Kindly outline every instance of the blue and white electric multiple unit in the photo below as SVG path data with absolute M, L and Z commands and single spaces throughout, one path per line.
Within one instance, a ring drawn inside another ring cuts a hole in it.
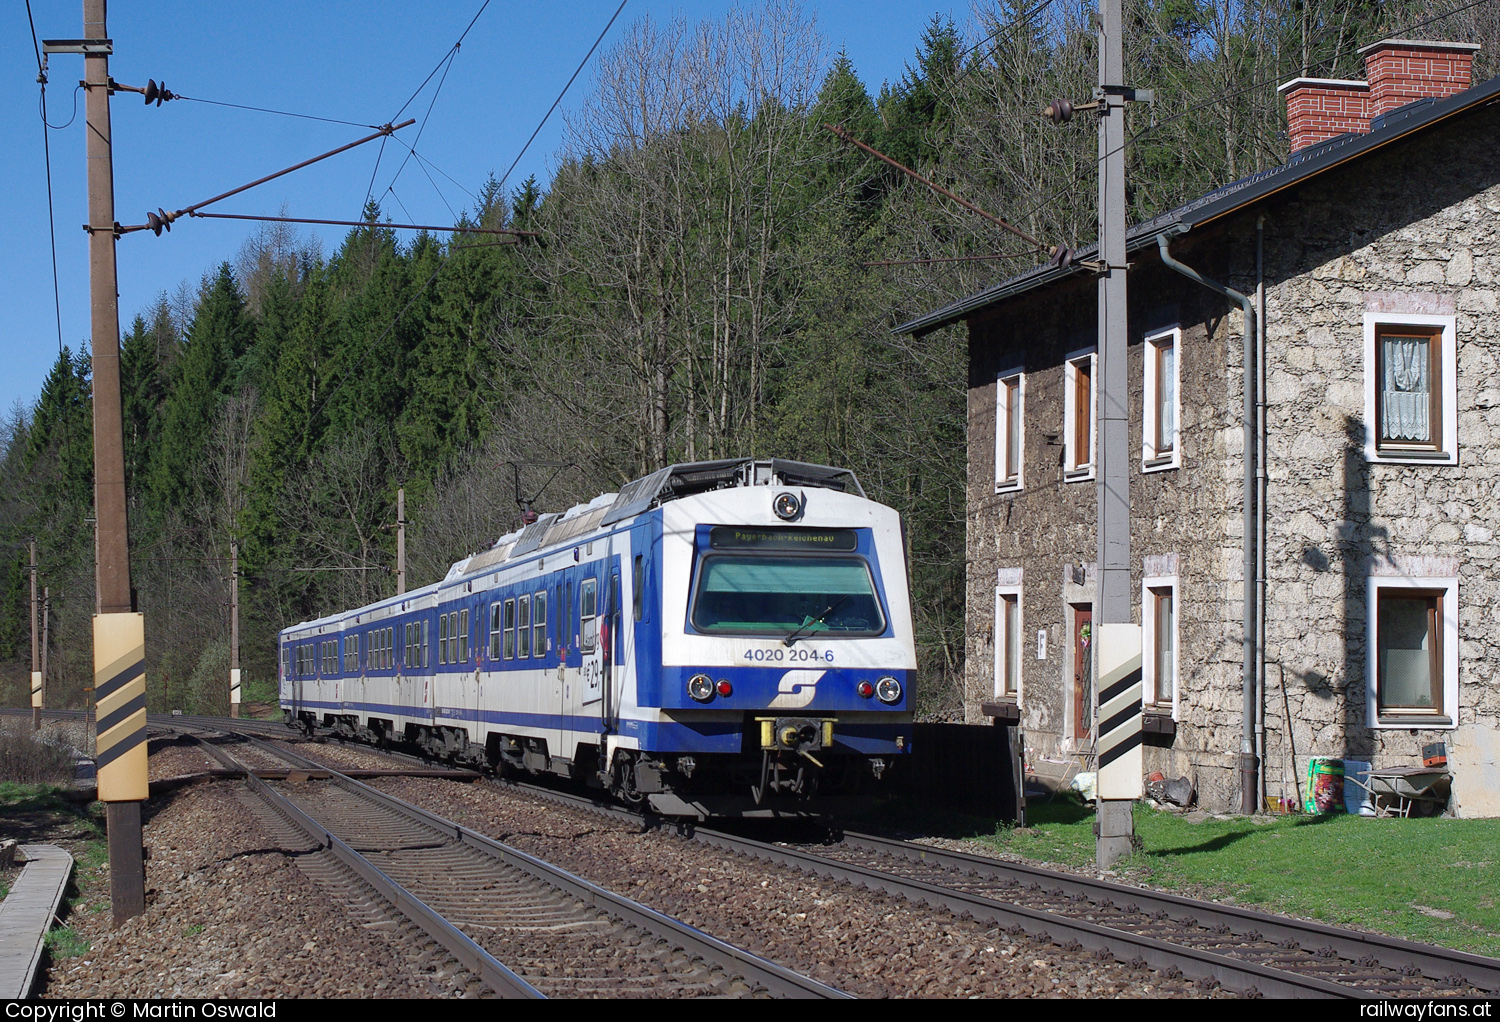
M 868 796 L 911 744 L 915 650 L 903 532 L 897 512 L 866 498 L 851 471 L 793 462 L 736 460 L 671 466 L 560 515 L 547 515 L 454 565 L 441 582 L 362 608 L 282 630 L 280 700 L 289 723 L 326 726 L 367 739 L 410 740 L 433 754 L 500 769 L 568 775 L 669 815 L 771 815 L 838 811 L 847 796 Z

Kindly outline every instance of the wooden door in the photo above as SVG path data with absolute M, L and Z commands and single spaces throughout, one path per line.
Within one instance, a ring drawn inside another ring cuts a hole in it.
M 1073 609 L 1073 735 L 1075 739 L 1086 740 L 1092 736 L 1094 704 L 1092 628 L 1092 604 L 1074 604 Z

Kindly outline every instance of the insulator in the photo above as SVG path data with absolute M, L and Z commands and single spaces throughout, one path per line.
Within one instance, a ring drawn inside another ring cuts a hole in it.
M 1062 245 L 1054 245 L 1050 251 L 1049 256 L 1049 262 L 1053 267 L 1061 269 L 1069 267 L 1072 263 L 1073 253 L 1069 247 Z
M 1068 123 L 1073 117 L 1073 104 L 1067 99 L 1059 98 L 1048 104 L 1043 111 L 1043 116 L 1058 124 Z
M 164 229 L 170 234 L 172 216 L 159 207 L 156 213 L 148 212 L 146 216 L 148 225 L 155 235 L 159 237 Z
M 163 101 L 168 101 L 178 97 L 167 89 L 164 82 L 159 85 L 152 79 L 148 79 L 148 85 L 144 91 L 144 100 L 146 105 L 150 105 L 154 101 L 158 108 Z

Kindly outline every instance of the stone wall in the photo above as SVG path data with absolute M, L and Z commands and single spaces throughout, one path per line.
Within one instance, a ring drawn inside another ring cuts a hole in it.
M 1500 694 L 1492 683 L 1500 665 L 1488 639 L 1496 613 L 1500 510 L 1500 223 L 1500 111 L 1491 109 L 1393 146 L 1173 243 L 1175 257 L 1246 293 L 1256 288 L 1256 217 L 1264 214 L 1268 506 L 1264 716 L 1266 791 L 1291 797 L 1311 755 L 1366 759 L 1380 766 L 1412 765 L 1424 743 L 1447 741 L 1457 807 L 1465 815 L 1499 815 Z M 1152 253 L 1140 253 L 1132 270 L 1130 348 L 1133 598 L 1139 621 L 1141 568 L 1147 559 L 1177 555 L 1179 590 L 1179 694 L 1177 734 L 1147 747 L 1147 768 L 1192 778 L 1206 807 L 1227 808 L 1238 790 L 1233 767 L 1241 736 L 1241 316 L 1237 306 L 1162 267 Z M 979 703 L 993 698 L 995 584 L 1000 571 L 1020 573 L 1022 593 L 1022 718 L 1030 767 L 1062 776 L 1082 758 L 1071 728 L 1072 649 L 1068 603 L 1093 601 L 1095 483 L 1063 481 L 1063 365 L 1066 355 L 1094 343 L 1097 286 L 1076 278 L 1025 295 L 970 321 L 967 714 L 978 721 Z M 1426 571 L 1435 558 L 1453 566 L 1459 579 L 1459 709 L 1456 729 L 1375 730 L 1366 719 L 1365 644 L 1367 581 L 1372 571 Z M 1458 465 L 1369 464 L 1364 457 L 1364 319 L 1367 308 L 1452 310 L 1457 319 Z M 1144 335 L 1168 325 L 1181 325 L 1182 467 L 1143 475 L 1140 465 Z M 995 374 L 1018 363 L 1027 373 L 1024 488 L 1015 494 L 994 492 Z M 1038 659 L 1037 631 L 1046 631 L 1046 660 Z

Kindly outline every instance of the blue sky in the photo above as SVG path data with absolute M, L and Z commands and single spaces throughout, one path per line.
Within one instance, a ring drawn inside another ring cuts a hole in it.
M 413 3 L 264 0 L 241 4 L 157 0 L 149 4 L 110 4 L 111 76 L 121 84 L 144 85 L 149 77 L 186 96 L 376 124 L 389 120 L 440 61 L 479 9 L 483 0 Z M 389 143 L 376 171 L 378 141 L 217 204 L 215 211 L 356 220 L 371 180 L 395 220 L 444 225 L 468 207 L 489 173 L 503 174 L 617 6 L 618 0 L 523 3 L 493 0 L 468 35 L 437 96 L 416 150 L 457 184 L 432 171 L 437 188 L 413 161 L 392 184 L 405 212 L 385 192 L 405 151 Z M 117 221 L 143 223 L 146 210 L 181 208 L 368 134 L 370 129 L 178 101 L 146 109 L 140 96 L 119 92 L 112 101 Z M 36 62 L 24 1 L 10 0 L 0 11 L 0 68 L 5 73 L 0 128 L 8 144 L 0 168 L 0 190 L 7 202 L 0 268 L 4 318 L 0 328 L 0 412 L 34 400 L 58 350 Z M 68 127 L 50 132 L 62 341 L 78 351 L 88 334 L 86 207 L 81 56 L 53 55 L 49 61 L 48 120 Z M 118 244 L 121 329 L 157 298 L 234 257 L 256 223 L 184 219 L 160 239 L 145 231 L 124 236 Z M 963 25 L 969 6 L 934 0 L 807 3 L 832 55 L 844 47 L 873 95 L 883 81 L 898 81 L 930 17 L 939 12 Z M 591 90 L 591 62 L 513 173 L 507 188 L 534 174 L 545 183 L 564 132 L 564 114 Z M 722 17 L 729 2 L 664 3 L 629 0 L 600 53 L 636 18 L 703 20 Z M 78 38 L 81 33 L 81 0 L 30 0 L 38 38 Z M 341 227 L 303 227 L 331 253 L 344 235 Z M 438 81 L 435 77 L 402 116 L 424 117 Z

